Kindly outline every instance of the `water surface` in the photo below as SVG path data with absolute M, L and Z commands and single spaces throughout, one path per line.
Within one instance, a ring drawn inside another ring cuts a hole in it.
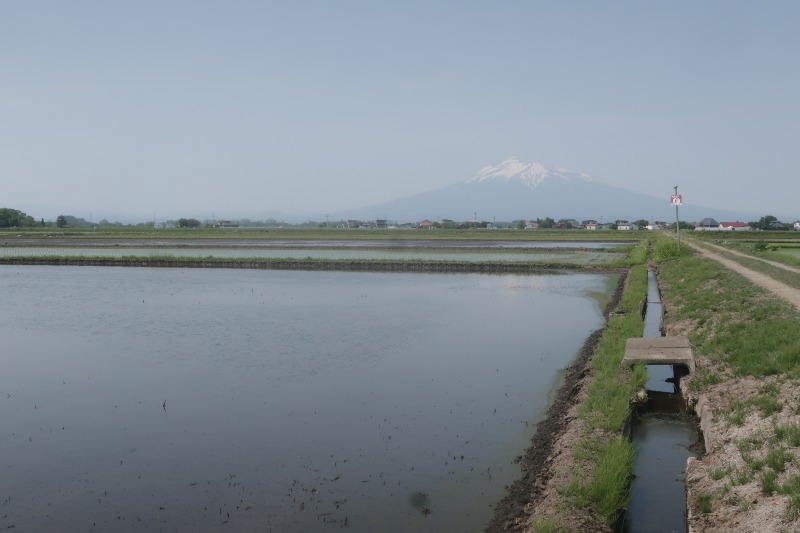
M 26 266 L 0 266 L 0 283 L 6 315 L 1 323 L 0 382 L 0 496 L 3 502 L 0 526 L 21 531 L 222 531 L 315 531 L 345 527 L 355 531 L 481 531 L 491 516 L 493 505 L 520 471 L 512 460 L 524 450 L 560 371 L 571 362 L 586 337 L 603 323 L 600 307 L 587 293 L 610 293 L 617 277 L 605 274 L 513 275 L 370 273 Z

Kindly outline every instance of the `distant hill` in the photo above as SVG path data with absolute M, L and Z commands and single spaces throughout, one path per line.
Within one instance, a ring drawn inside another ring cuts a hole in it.
M 347 219 L 370 220 L 381 218 L 390 220 L 407 221 L 451 219 L 458 221 L 478 219 L 507 221 L 551 217 L 612 221 L 620 219 L 633 221 L 637 219 L 675 221 L 675 211 L 669 202 L 670 187 L 666 190 L 663 199 L 603 184 L 586 174 L 562 168 L 522 162 L 515 158 L 510 158 L 496 165 L 483 168 L 473 177 L 462 183 L 380 204 L 331 214 L 331 219 Z M 709 217 L 719 220 L 746 221 L 757 220 L 762 215 L 683 204 L 680 210 L 681 220 L 694 221 Z

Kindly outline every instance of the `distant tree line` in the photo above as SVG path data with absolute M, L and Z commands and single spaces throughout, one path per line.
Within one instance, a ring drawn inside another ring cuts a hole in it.
M 180 218 L 177 225 L 181 228 L 197 228 L 202 227 L 202 223 L 198 220 L 193 218 L 188 219 L 184 218 Z
M 36 226 L 66 228 L 193 228 L 214 227 L 217 221 L 208 219 L 201 221 L 195 218 L 182 218 L 160 222 L 150 221 L 133 224 L 127 224 L 120 222 L 111 222 L 105 219 L 95 222 L 71 215 L 59 215 L 55 221 L 36 220 L 31 216 L 19 210 L 10 208 L 0 208 L 0 228 L 31 228 Z M 562 220 L 557 221 L 549 216 L 532 220 L 516 220 L 509 222 L 464 221 L 460 222 L 448 219 L 432 223 L 433 228 L 457 230 L 485 228 L 490 226 L 498 228 L 513 228 L 524 229 L 529 222 L 535 222 L 540 229 L 569 229 L 575 227 L 570 221 Z M 375 221 L 344 220 L 332 221 L 327 220 L 323 222 L 311 220 L 298 223 L 290 223 L 274 219 L 254 220 L 244 218 L 237 221 L 239 227 L 248 228 L 294 227 L 301 228 L 351 228 L 376 227 Z M 752 228 L 760 230 L 792 230 L 794 225 L 781 222 L 775 216 L 767 215 L 748 223 Z M 413 227 L 413 224 L 400 224 L 395 221 L 382 221 L 390 227 Z M 695 229 L 691 222 L 680 221 L 680 229 Z M 639 227 L 644 227 L 649 224 L 647 220 L 641 219 L 632 223 Z M 609 224 L 609 229 L 617 229 L 616 224 Z M 674 231 L 675 222 L 668 227 Z
M 23 227 L 32 227 L 37 225 L 36 220 L 32 217 L 21 211 L 9 208 L 0 208 L 0 228 Z
M 747 223 L 753 228 L 760 230 L 776 230 L 780 231 L 793 229 L 792 224 L 785 224 L 781 222 L 775 216 L 767 215 L 762 217 L 757 221 Z

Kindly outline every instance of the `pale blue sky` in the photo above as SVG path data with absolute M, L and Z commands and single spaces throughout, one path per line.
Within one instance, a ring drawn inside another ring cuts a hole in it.
M 90 213 L 165 218 L 245 217 L 272 212 L 329 212 L 377 203 L 463 181 L 482 168 L 511 156 L 584 172 L 605 183 L 668 199 L 676 184 L 686 203 L 800 217 L 800 2 L 600 2 L 454 2 L 80 1 L 29 1 L 0 2 L 0 206 L 22 208 L 35 217 L 55 217 L 66 205 L 70 214 L 87 218 Z

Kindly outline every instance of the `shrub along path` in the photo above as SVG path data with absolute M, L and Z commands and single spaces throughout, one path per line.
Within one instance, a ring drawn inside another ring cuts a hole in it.
M 762 259 L 735 251 L 730 250 L 708 243 L 699 244 L 696 240 L 687 239 L 686 243 L 694 249 L 703 257 L 715 260 L 731 270 L 735 271 L 752 282 L 762 287 L 783 299 L 793 304 L 796 308 L 800 309 L 800 289 L 793 288 L 766 275 L 748 268 L 713 251 L 709 248 L 715 248 L 721 251 L 751 259 L 756 259 L 780 268 L 800 274 L 800 269 L 772 261 Z

